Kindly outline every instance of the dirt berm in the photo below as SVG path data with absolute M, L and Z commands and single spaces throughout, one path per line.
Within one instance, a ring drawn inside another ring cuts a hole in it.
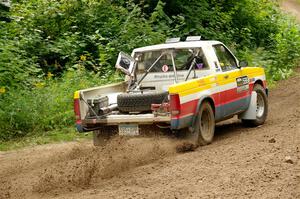
M 300 198 L 300 73 L 299 69 L 297 75 L 285 81 L 280 82 L 278 86 L 270 91 L 269 101 L 270 107 L 268 120 L 265 125 L 255 128 L 244 128 L 237 119 L 217 126 L 215 140 L 212 144 L 188 153 L 176 153 L 177 142 L 168 138 L 139 138 L 125 139 L 117 138 L 104 148 L 94 148 L 90 142 L 55 144 L 35 147 L 16 151 L 0 153 L 0 198 Z

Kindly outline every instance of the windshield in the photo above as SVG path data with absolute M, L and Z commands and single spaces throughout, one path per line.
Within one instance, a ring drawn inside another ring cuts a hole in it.
M 203 54 L 201 50 L 202 49 L 165 49 L 161 50 L 152 51 L 137 53 L 135 55 L 137 62 L 137 74 L 145 73 L 149 68 L 151 73 L 154 72 L 170 72 L 174 71 L 172 56 L 173 56 L 176 71 L 185 70 L 189 70 L 192 64 L 193 60 L 197 61 L 195 65 L 196 69 L 202 69 L 207 68 L 207 63 L 206 65 L 203 58 Z

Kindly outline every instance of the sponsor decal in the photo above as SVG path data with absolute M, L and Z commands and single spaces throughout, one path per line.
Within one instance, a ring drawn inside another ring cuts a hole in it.
M 196 69 L 202 69 L 204 66 L 204 64 L 202 63 L 197 63 L 196 65 Z
M 156 79 L 174 79 L 175 77 L 175 75 L 173 74 L 155 74 L 154 77 Z M 184 75 L 182 74 L 178 74 L 177 77 L 180 78 L 184 78 Z
M 162 71 L 165 72 L 167 72 L 169 69 L 168 65 L 163 65 L 162 67 Z
M 248 76 L 242 76 L 244 77 L 240 77 L 236 78 L 237 88 L 237 92 L 240 93 L 238 92 L 248 91 L 249 89 L 249 80 Z
M 199 79 L 198 82 L 198 86 L 203 86 L 205 83 L 206 82 L 202 79 Z

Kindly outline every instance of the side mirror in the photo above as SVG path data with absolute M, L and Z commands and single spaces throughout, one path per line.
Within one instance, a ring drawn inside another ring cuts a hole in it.
M 131 75 L 133 68 L 134 64 L 134 60 L 131 56 L 126 54 L 127 53 L 121 52 L 120 51 L 115 67 L 120 70 L 127 75 Z
M 248 65 L 248 62 L 246 61 L 241 61 L 239 64 L 240 68 L 245 67 L 249 66 Z

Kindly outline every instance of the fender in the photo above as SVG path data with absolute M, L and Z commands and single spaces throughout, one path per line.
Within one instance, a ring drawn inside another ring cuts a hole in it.
M 212 97 L 208 95 L 205 95 L 201 97 L 198 102 L 195 114 L 193 118 L 192 124 L 190 128 L 191 128 L 192 131 L 195 125 L 196 120 L 201 106 L 203 102 L 203 101 L 207 100 L 212 103 L 212 107 L 214 111 L 214 115 L 215 113 L 215 102 Z
M 250 103 L 248 109 L 244 112 L 238 115 L 239 120 L 240 119 L 251 120 L 255 120 L 256 118 L 257 101 L 257 94 L 254 90 L 253 92 L 252 90 Z

